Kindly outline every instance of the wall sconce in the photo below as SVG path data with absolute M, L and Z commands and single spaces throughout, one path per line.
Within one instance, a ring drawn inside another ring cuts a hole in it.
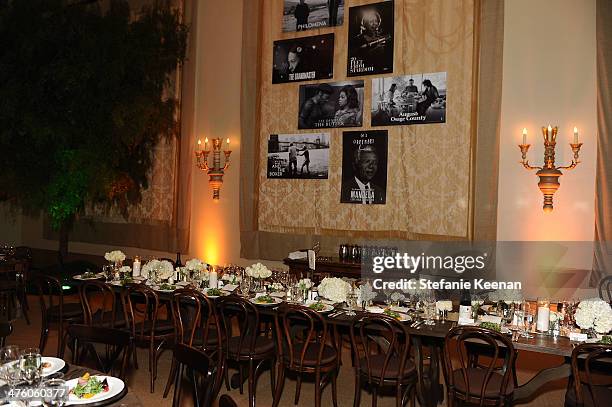
M 570 165 L 559 167 L 555 166 L 555 150 L 558 127 L 552 128 L 549 124 L 548 128 L 542 126 L 542 131 L 545 150 L 544 153 L 544 166 L 530 166 L 526 155 L 531 144 L 527 144 L 527 129 L 523 128 L 523 142 L 519 145 L 522 155 L 521 163 L 527 170 L 539 170 L 535 173 L 539 178 L 539 187 L 544 196 L 544 200 L 543 209 L 545 213 L 549 213 L 553 211 L 553 195 L 560 186 L 559 179 L 563 174 L 560 170 L 570 170 L 576 167 L 580 163 L 579 158 L 579 153 L 582 143 L 578 143 L 578 130 L 574 126 L 574 142 L 570 143 L 574 156 Z
M 227 138 L 223 152 L 225 157 L 223 166 L 221 166 L 221 154 L 222 140 L 219 138 L 212 139 L 213 165 L 209 166 L 208 161 L 208 157 L 211 152 L 208 146 L 208 138 L 206 138 L 204 144 L 204 149 L 201 148 L 201 140 L 198 140 L 195 152 L 196 160 L 196 164 L 199 169 L 206 171 L 209 176 L 209 184 L 213 190 L 213 200 L 219 200 L 220 190 L 223 183 L 223 177 L 229 166 L 231 151 L 229 148 L 230 139 Z

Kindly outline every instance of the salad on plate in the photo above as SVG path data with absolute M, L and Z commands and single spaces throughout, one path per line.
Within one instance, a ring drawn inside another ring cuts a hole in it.
M 78 379 L 78 382 L 74 388 L 70 389 L 70 393 L 80 399 L 89 399 L 101 393 L 106 392 L 110 390 L 107 379 L 100 381 L 97 376 L 92 376 L 88 373 L 86 373 Z

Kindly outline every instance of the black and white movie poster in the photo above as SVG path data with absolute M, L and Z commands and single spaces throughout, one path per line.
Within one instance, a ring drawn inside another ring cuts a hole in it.
M 387 130 L 371 130 L 369 131 L 351 131 L 343 133 L 342 183 L 341 188 L 341 203 L 367 204 L 386 204 L 388 134 Z
M 304 129 L 336 128 L 343 127 L 361 127 L 363 120 L 364 90 L 364 80 L 324 83 L 300 86 L 299 97 L 298 129 Z
M 431 73 L 417 74 L 396 77 L 378 78 L 372 80 L 371 126 L 379 126 L 404 125 L 434 123 L 446 123 L 447 76 L 446 72 Z
M 273 84 L 282 83 L 324 79 L 329 79 L 333 77 L 334 34 L 327 34 L 323 35 L 284 40 L 274 42 L 273 63 Z
M 338 26 L 343 24 L 345 0 L 284 0 L 283 27 L 283 32 L 301 31 L 311 29 Z
M 267 178 L 272 179 L 276 178 L 295 179 L 328 179 L 330 137 L 330 133 L 311 133 L 309 134 L 273 134 L 269 136 L 268 143 L 268 149 Z
M 389 73 L 393 72 L 394 38 L 394 1 L 387 1 L 383 2 L 349 8 L 349 18 L 347 76 L 356 76 Z

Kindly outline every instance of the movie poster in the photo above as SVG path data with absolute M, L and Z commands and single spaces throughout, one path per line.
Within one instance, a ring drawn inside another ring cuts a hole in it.
M 300 31 L 317 28 L 322 28 L 342 25 L 343 23 L 345 0 L 284 0 L 283 27 L 284 32 Z
M 336 128 L 343 127 L 361 127 L 363 122 L 364 88 L 364 80 L 330 83 L 300 85 L 299 98 L 298 129 L 304 129 Z
M 446 123 L 446 106 L 447 76 L 446 72 L 416 74 L 396 77 L 378 78 L 372 80 L 371 126 L 379 126 L 404 125 L 434 123 Z
M 341 188 L 341 202 L 359 204 L 386 204 L 388 134 L 387 130 L 371 130 L 369 131 L 351 131 L 343 133 L 342 183 Z
M 347 76 L 356 76 L 378 74 L 384 74 L 393 72 L 394 39 L 394 2 L 389 0 L 384 2 L 354 7 L 349 8 L 349 18 Z
M 334 34 L 326 34 L 315 36 L 277 41 L 274 42 L 273 63 L 273 76 L 272 81 L 274 84 L 312 80 L 329 79 L 333 77 Z
M 330 137 L 330 133 L 313 133 L 309 134 L 273 134 L 268 137 L 268 148 L 267 179 L 273 179 L 281 178 L 290 179 L 328 179 L 329 157 Z

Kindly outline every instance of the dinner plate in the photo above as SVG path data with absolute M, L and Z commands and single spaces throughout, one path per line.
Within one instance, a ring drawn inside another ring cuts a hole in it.
M 66 405 L 81 405 L 97 403 L 106 400 L 110 399 L 118 395 L 123 391 L 125 384 L 121 379 L 110 376 L 96 376 L 101 383 L 106 378 L 109 386 L 109 391 L 99 393 L 91 398 L 85 399 L 79 398 L 71 392 L 70 393 Z M 65 384 L 70 392 L 74 389 L 78 382 L 78 378 L 76 379 L 68 380 Z
M 272 297 L 283 299 L 286 297 L 286 292 L 282 291 L 278 291 L 268 294 Z
M 203 292 L 206 297 L 213 299 L 218 298 L 221 296 L 226 296 L 230 294 L 229 292 L 223 290 L 219 290 L 221 291 L 221 295 L 209 295 L 208 292 L 209 289 L 204 289 Z
M 73 276 L 73 279 L 85 281 L 88 280 L 96 280 L 100 279 L 105 278 L 104 273 L 97 273 L 92 277 L 83 277 L 83 275 L 82 274 L 78 274 Z
M 175 284 L 175 288 L 171 289 L 163 289 L 159 288 L 162 286 L 155 286 L 154 289 L 156 291 L 164 293 L 171 293 L 175 291 L 178 287 L 177 288 Z
M 326 313 L 330 312 L 334 310 L 334 307 L 331 305 L 326 304 L 322 304 L 324 308 L 320 310 L 314 310 L 317 312 L 322 313 Z M 310 307 L 315 303 L 307 305 L 308 308 L 312 309 L 314 309 Z
M 66 365 L 65 361 L 61 359 L 53 357 L 47 357 L 43 356 L 41 359 L 42 366 L 42 376 L 45 377 L 53 374 L 62 370 Z M 10 363 L 16 364 L 20 361 L 15 361 L 13 362 L 7 362 Z M 46 363 L 49 365 L 45 367 Z
M 263 303 L 257 302 L 257 298 L 254 298 L 250 300 L 250 302 L 256 305 L 261 306 L 274 306 L 279 304 L 283 302 L 281 299 L 274 297 L 270 297 L 275 301 L 272 303 Z
M 394 318 L 400 322 L 407 322 L 411 320 L 409 316 L 407 314 L 399 313 L 399 318 L 400 319 Z M 386 314 L 383 311 L 383 315 L 390 316 Z

